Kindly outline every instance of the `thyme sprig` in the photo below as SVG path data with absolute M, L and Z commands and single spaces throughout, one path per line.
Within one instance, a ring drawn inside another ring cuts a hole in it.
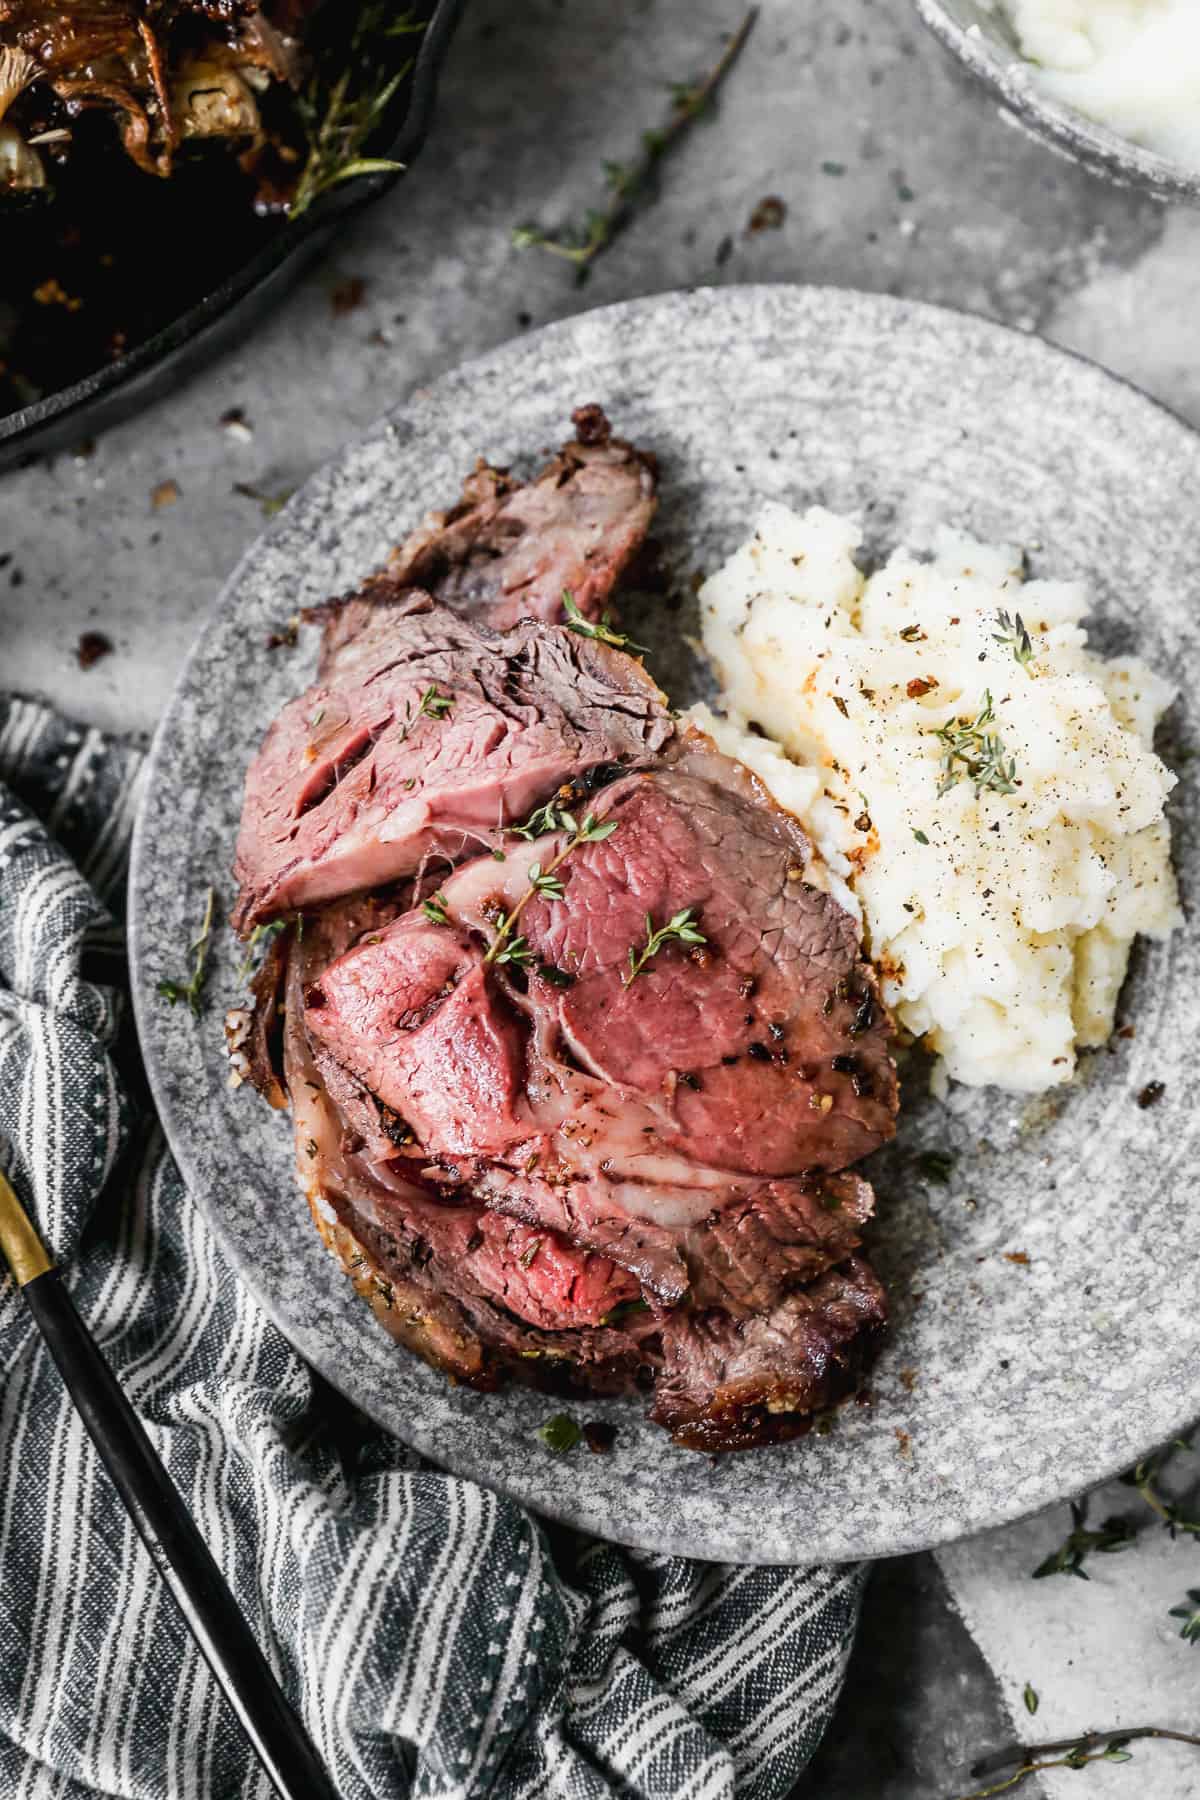
M 509 831 L 529 841 L 564 828 L 560 799 L 556 796 L 540 808 L 536 809 L 523 824 L 506 827 Z
M 1098 1529 L 1089 1529 L 1086 1524 L 1086 1506 L 1071 1501 L 1072 1530 L 1060 1546 L 1043 1560 L 1032 1572 L 1034 1580 L 1057 1574 L 1069 1574 L 1085 1580 L 1091 1579 L 1083 1565 L 1087 1556 L 1093 1553 L 1114 1554 L 1128 1547 L 1137 1534 L 1132 1522 L 1116 1516 L 1104 1520 Z
M 643 132 L 638 156 L 630 163 L 605 162 L 604 175 L 610 198 L 602 208 L 588 209 L 581 226 L 552 234 L 533 224 L 514 228 L 511 239 L 517 249 L 540 248 L 575 265 L 577 281 L 586 281 L 591 265 L 628 224 L 653 184 L 660 164 L 712 102 L 716 92 L 736 62 L 756 22 L 757 7 L 750 10 L 727 43 L 719 60 L 703 79 L 671 85 L 671 113 L 665 126 Z
M 453 710 L 455 700 L 450 696 L 442 695 L 435 684 L 431 684 L 423 691 L 414 715 L 411 701 L 406 703 L 405 712 L 405 724 L 398 741 L 404 743 L 415 724 L 424 716 L 437 721 L 449 717 Z
M 269 948 L 270 944 L 287 926 L 289 922 L 287 918 L 279 918 L 259 924 L 254 927 L 246 944 L 246 954 L 237 971 L 238 982 L 247 982 L 253 973 L 259 959 L 256 954 L 260 947 L 265 951 Z
M 694 922 L 695 908 L 689 907 L 678 912 L 664 925 L 656 929 L 649 913 L 645 914 L 646 942 L 640 949 L 629 948 L 629 971 L 624 978 L 623 985 L 628 987 L 669 941 L 676 941 L 690 945 L 704 945 L 707 941 Z
M 407 11 L 394 18 L 385 0 L 360 7 L 344 55 L 344 66 L 331 84 L 320 68 L 298 98 L 298 108 L 308 143 L 306 161 L 287 211 L 292 222 L 304 214 L 320 195 L 344 181 L 368 174 L 397 172 L 404 166 L 391 159 L 364 155 L 362 149 L 384 117 L 395 93 L 413 65 L 410 57 L 387 78 L 371 57 L 382 42 L 423 31 L 424 23 Z
M 626 635 L 615 630 L 611 613 L 607 608 L 596 623 L 587 620 L 578 607 L 570 590 L 564 588 L 562 597 L 566 627 L 579 635 L 619 648 L 634 652 L 645 653 L 648 647 L 636 643 Z
M 939 799 L 963 779 L 972 781 L 977 797 L 985 789 L 1008 795 L 1016 790 L 1016 764 L 1007 754 L 997 733 L 988 729 L 995 721 L 994 704 L 990 691 L 985 690 L 983 707 L 973 719 L 950 721 L 933 733 L 942 744 L 941 775 L 936 795 Z
M 422 903 L 422 912 L 429 921 L 438 926 L 448 926 L 450 922 L 447 906 L 446 896 L 442 892 L 438 891 Z
M 993 1800 L 994 1796 L 1010 1792 L 1033 1775 L 1044 1770 L 1063 1768 L 1077 1770 L 1095 1762 L 1122 1763 L 1133 1760 L 1128 1746 L 1136 1742 L 1158 1739 L 1200 1747 L 1200 1737 L 1154 1725 L 1084 1733 L 1076 1738 L 1057 1740 L 1036 1745 L 1014 1744 L 983 1759 L 969 1771 L 975 1780 L 995 1774 L 1004 1775 L 1004 1779 L 961 1796 L 958 1800 Z
M 185 981 L 166 977 L 158 980 L 156 992 L 173 1006 L 179 1001 L 184 1001 L 197 1019 L 201 1014 L 203 990 L 207 976 L 207 962 L 216 902 L 215 888 L 209 886 L 205 908 L 199 934 L 189 947 L 193 962 L 191 974 Z
M 523 936 L 513 936 L 513 927 L 527 903 L 537 894 L 550 901 L 562 900 L 566 894 L 555 873 L 571 853 L 582 844 L 603 841 L 617 830 L 618 822 L 613 820 L 598 822 L 590 811 L 580 821 L 571 813 L 558 806 L 554 815 L 558 823 L 550 829 L 563 829 L 570 833 L 568 841 L 543 870 L 539 861 L 531 864 L 527 872 L 527 886 L 511 911 L 500 913 L 495 922 L 496 933 L 484 958 L 484 964 L 514 964 L 527 967 L 534 960 L 534 953 Z
M 1011 648 L 1018 664 L 1025 667 L 1034 657 L 1034 648 L 1028 631 L 1019 613 L 1012 615 L 1002 609 L 997 611 L 994 619 L 1000 630 L 993 634 L 993 641 L 1003 646 Z

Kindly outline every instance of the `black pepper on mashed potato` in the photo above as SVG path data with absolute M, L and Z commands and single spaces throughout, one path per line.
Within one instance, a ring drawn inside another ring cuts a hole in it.
M 1163 804 L 1176 780 L 1152 749 L 1154 726 L 1173 698 L 1171 687 L 1135 657 L 1103 659 L 1086 646 L 1086 592 L 1079 583 L 1023 579 L 1019 553 L 942 531 L 930 561 L 900 550 L 869 579 L 854 565 L 858 526 L 819 507 L 803 514 L 769 502 L 754 534 L 700 590 L 704 642 L 722 681 L 725 718 L 698 707 L 692 715 L 806 824 L 823 859 L 828 882 L 862 921 L 866 946 L 900 1025 L 939 1056 L 938 1078 L 1035 1092 L 1069 1080 L 1078 1049 L 1107 1039 L 1135 935 L 1165 936 L 1181 921 Z

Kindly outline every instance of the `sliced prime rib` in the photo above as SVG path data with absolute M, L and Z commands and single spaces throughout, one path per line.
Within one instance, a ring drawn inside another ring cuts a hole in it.
M 411 912 L 337 961 L 306 998 L 307 1028 L 364 1084 L 407 1122 L 433 1159 L 489 1158 L 516 1167 L 570 1163 L 570 1182 L 689 1190 L 646 1214 L 710 1209 L 710 1200 L 691 1178 L 695 1163 L 741 1176 L 776 1177 L 846 1167 L 889 1136 L 897 1098 L 882 1012 L 860 959 L 853 921 L 835 901 L 803 880 L 808 847 L 792 819 L 760 801 L 741 769 L 691 732 L 680 739 L 675 763 L 613 782 L 593 799 L 595 818 L 617 825 L 611 835 L 573 850 L 558 870 L 563 899 L 530 899 L 519 915 L 534 969 L 523 992 L 483 961 L 493 917 L 519 903 L 533 865 L 546 868 L 567 840 L 566 832 L 510 847 L 502 864 L 476 857 L 440 885 L 446 925 Z M 646 918 L 665 921 L 686 908 L 702 922 L 704 946 L 668 945 L 634 981 L 626 983 L 629 951 L 646 939 Z
M 850 1311 L 824 1279 L 852 1259 L 873 1204 L 868 1185 L 843 1169 L 890 1134 L 897 1099 L 884 1015 L 846 913 L 803 877 L 809 850 L 797 826 L 698 733 L 678 733 L 653 770 L 617 778 L 593 797 L 594 818 L 618 825 L 605 839 L 580 845 L 560 864 L 561 900 L 528 899 L 520 915 L 532 962 L 518 980 L 484 959 L 496 915 L 512 908 L 528 888 L 530 863 L 550 866 L 565 834 L 510 844 L 503 863 L 475 857 L 440 885 L 433 917 L 417 907 L 365 932 L 303 984 L 294 1000 L 315 1065 L 344 1109 L 373 1108 L 388 1128 L 358 1117 L 358 1135 L 377 1180 L 414 1178 L 453 1202 L 479 1206 L 633 1276 L 696 1394 L 722 1343 L 730 1369 L 706 1422 L 665 1398 L 656 1413 L 686 1444 L 733 1447 L 785 1437 L 850 1379 L 884 1314 L 868 1271 L 851 1285 L 863 1304 Z M 646 916 L 664 919 L 689 905 L 703 928 L 704 946 L 669 946 L 628 985 L 628 948 L 644 938 Z M 342 1221 L 358 1232 L 353 1200 Z
M 536 607 L 549 587 L 513 584 L 497 521 L 519 515 L 526 564 L 562 567 L 568 533 L 552 497 L 586 494 L 585 474 L 639 462 L 600 422 L 577 417 L 581 441 L 558 459 L 556 476 L 519 490 L 494 471 L 480 471 L 472 500 L 348 600 L 325 609 L 319 684 L 282 713 L 249 774 L 238 856 L 240 926 L 305 909 L 272 945 L 241 1040 L 247 1072 L 275 1099 L 281 1082 L 294 1107 L 298 1173 L 322 1234 L 392 1331 L 453 1377 L 487 1387 L 508 1376 L 605 1390 L 654 1386 L 654 1416 L 690 1448 L 743 1448 L 792 1436 L 851 1384 L 885 1321 L 884 1295 L 860 1252 L 874 1196 L 851 1166 L 893 1132 L 897 1098 L 888 1019 L 850 917 L 813 879 L 807 837 L 748 772 L 675 717 L 634 659 L 552 621 L 507 623 L 518 590 Z M 693 921 L 692 941 L 667 940 L 632 973 L 650 933 L 680 915 Z M 609 546 L 592 560 L 612 572 L 621 560 Z M 437 601 L 404 585 L 418 577 L 437 588 Z
M 353 939 L 379 930 L 394 907 L 368 896 L 334 904 L 317 914 L 291 950 L 288 970 L 282 1069 L 294 1110 L 298 1178 L 323 1236 L 359 1282 L 369 1264 L 368 1296 L 389 1327 L 430 1360 L 471 1384 L 490 1387 L 506 1369 L 530 1380 L 544 1377 L 543 1361 L 555 1365 L 555 1374 L 586 1364 L 604 1368 L 606 1385 L 627 1386 L 644 1357 L 638 1343 L 657 1329 L 647 1310 L 634 1311 L 625 1326 L 608 1323 L 640 1295 L 637 1282 L 610 1262 L 549 1232 L 533 1229 L 431 1186 L 412 1168 L 372 1160 L 368 1143 L 331 1097 L 304 1023 L 303 990 L 329 959 Z
M 447 511 L 431 513 L 393 554 L 375 582 L 420 587 L 463 614 L 503 628 L 525 619 L 556 621 L 563 617 L 563 593 L 568 591 L 584 618 L 599 618 L 615 586 L 643 545 L 656 505 L 656 472 L 653 459 L 612 434 L 608 421 L 598 405 L 578 408 L 572 417 L 577 433 L 530 483 L 520 483 L 507 472 L 481 462 L 466 481 L 460 502 Z
M 241 930 L 288 911 L 408 877 L 432 856 L 451 866 L 473 849 L 499 847 L 506 827 L 523 819 L 563 784 L 607 767 L 630 768 L 646 764 L 673 734 L 661 695 L 638 663 L 621 652 L 565 629 L 548 633 L 528 622 L 501 633 L 458 616 L 413 589 L 371 604 L 358 600 L 330 615 L 319 681 L 286 707 L 269 730 L 248 775 L 235 867 L 241 891 L 233 923 Z

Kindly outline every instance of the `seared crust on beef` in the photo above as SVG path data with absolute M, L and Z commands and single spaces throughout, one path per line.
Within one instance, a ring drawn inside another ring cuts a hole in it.
M 597 619 L 644 541 L 655 509 L 656 470 L 653 459 L 614 435 L 600 407 L 577 408 L 573 418 L 577 433 L 529 484 L 481 461 L 466 481 L 460 502 L 446 512 L 431 513 L 391 556 L 382 577 L 397 587 L 419 586 L 458 612 L 504 628 L 522 619 L 560 621 L 566 590 L 585 618 Z
M 683 1447 L 704 1451 L 751 1448 L 792 1438 L 808 1428 L 813 1412 L 825 1409 L 848 1393 L 886 1324 L 886 1300 L 877 1276 L 861 1258 L 852 1258 L 806 1287 L 793 1291 L 767 1312 L 739 1319 L 715 1310 L 671 1313 L 664 1321 L 662 1331 L 663 1369 L 656 1386 L 652 1415 Z

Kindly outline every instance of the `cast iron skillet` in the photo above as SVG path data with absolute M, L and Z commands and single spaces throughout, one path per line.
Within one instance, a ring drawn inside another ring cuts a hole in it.
M 397 174 L 377 172 L 326 191 L 294 225 L 285 228 L 198 301 L 115 363 L 104 365 L 78 381 L 0 418 L 0 470 L 36 454 L 71 445 L 120 421 L 179 384 L 232 341 L 243 337 L 277 302 L 344 219 L 390 188 Z M 411 78 L 397 96 L 402 115 L 393 123 L 394 136 L 372 152 L 410 167 L 429 130 L 440 70 L 466 0 L 432 0 Z

